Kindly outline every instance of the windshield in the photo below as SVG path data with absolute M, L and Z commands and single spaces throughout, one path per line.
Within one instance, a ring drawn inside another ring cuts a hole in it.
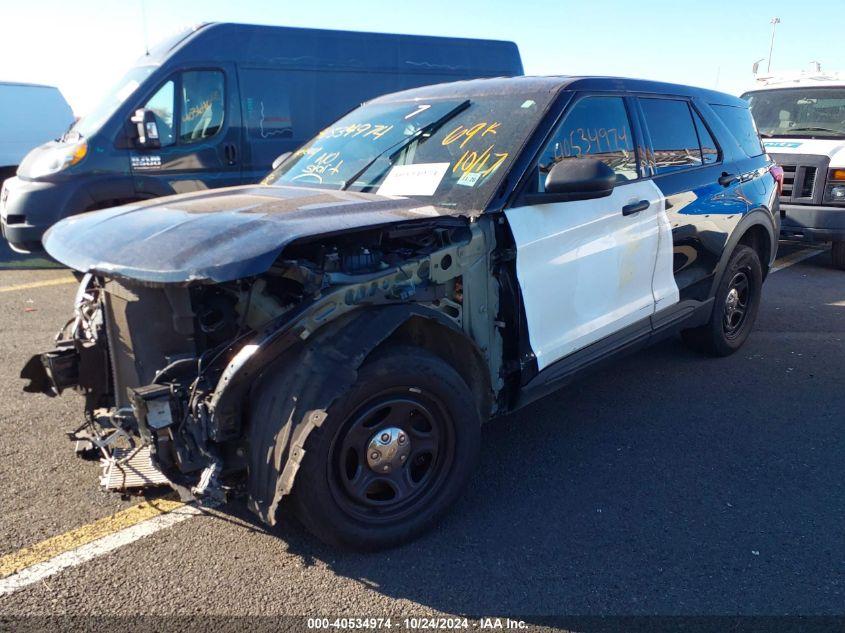
M 417 198 L 436 205 L 460 210 L 483 209 L 543 115 L 552 95 L 548 93 L 523 94 L 489 95 L 427 100 L 421 99 L 365 104 L 324 130 L 285 161 L 263 181 L 268 184 L 293 185 L 351 190 Z
M 798 136 L 808 138 L 836 138 L 845 137 L 845 88 L 832 88 L 810 87 L 811 88 L 780 89 L 747 93 L 744 97 L 748 100 L 754 118 L 761 135 L 765 137 Z
M 114 85 L 91 111 L 79 120 L 70 128 L 69 133 L 75 132 L 84 137 L 91 137 L 114 112 L 120 104 L 124 102 L 156 68 L 155 66 L 133 67 Z

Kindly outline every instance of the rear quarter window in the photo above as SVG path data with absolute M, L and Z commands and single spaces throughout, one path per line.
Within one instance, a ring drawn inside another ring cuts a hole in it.
M 738 106 L 731 106 L 716 104 L 710 104 L 713 110 L 729 130 L 745 153 L 750 157 L 760 156 L 764 153 L 758 132 L 749 108 Z

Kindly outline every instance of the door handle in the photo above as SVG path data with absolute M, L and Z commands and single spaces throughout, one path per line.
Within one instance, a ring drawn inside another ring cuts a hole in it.
M 650 204 L 649 200 L 640 200 L 640 201 L 623 206 L 622 211 L 623 216 L 626 216 L 634 214 L 649 208 Z
M 229 143 L 224 146 L 224 151 L 226 159 L 228 165 L 235 165 L 237 162 L 237 150 L 234 144 Z
M 727 172 L 723 172 L 721 176 L 718 179 L 718 183 L 723 186 L 726 187 L 732 184 L 739 179 L 735 174 L 728 174 Z

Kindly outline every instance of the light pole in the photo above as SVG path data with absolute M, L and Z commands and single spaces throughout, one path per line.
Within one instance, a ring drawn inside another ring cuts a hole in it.
M 773 47 L 774 43 L 776 26 L 781 22 L 780 17 L 774 17 L 769 21 L 772 25 L 772 31 L 770 44 L 770 48 L 767 65 L 767 74 L 770 73 L 771 67 L 771 63 Z

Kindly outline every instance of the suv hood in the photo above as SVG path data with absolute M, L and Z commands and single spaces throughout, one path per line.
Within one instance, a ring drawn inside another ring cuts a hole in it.
M 845 140 L 839 139 L 820 139 L 798 138 L 792 137 L 776 137 L 763 139 L 763 144 L 766 151 L 770 153 L 783 154 L 802 154 L 823 155 L 831 158 L 831 166 L 845 166 Z
M 224 282 L 263 273 L 271 266 L 286 245 L 300 238 L 445 215 L 462 215 L 454 210 L 424 205 L 414 199 L 320 189 L 253 185 L 179 195 L 72 216 L 61 221 L 48 230 L 43 239 L 44 247 L 52 257 L 73 269 L 152 283 Z

